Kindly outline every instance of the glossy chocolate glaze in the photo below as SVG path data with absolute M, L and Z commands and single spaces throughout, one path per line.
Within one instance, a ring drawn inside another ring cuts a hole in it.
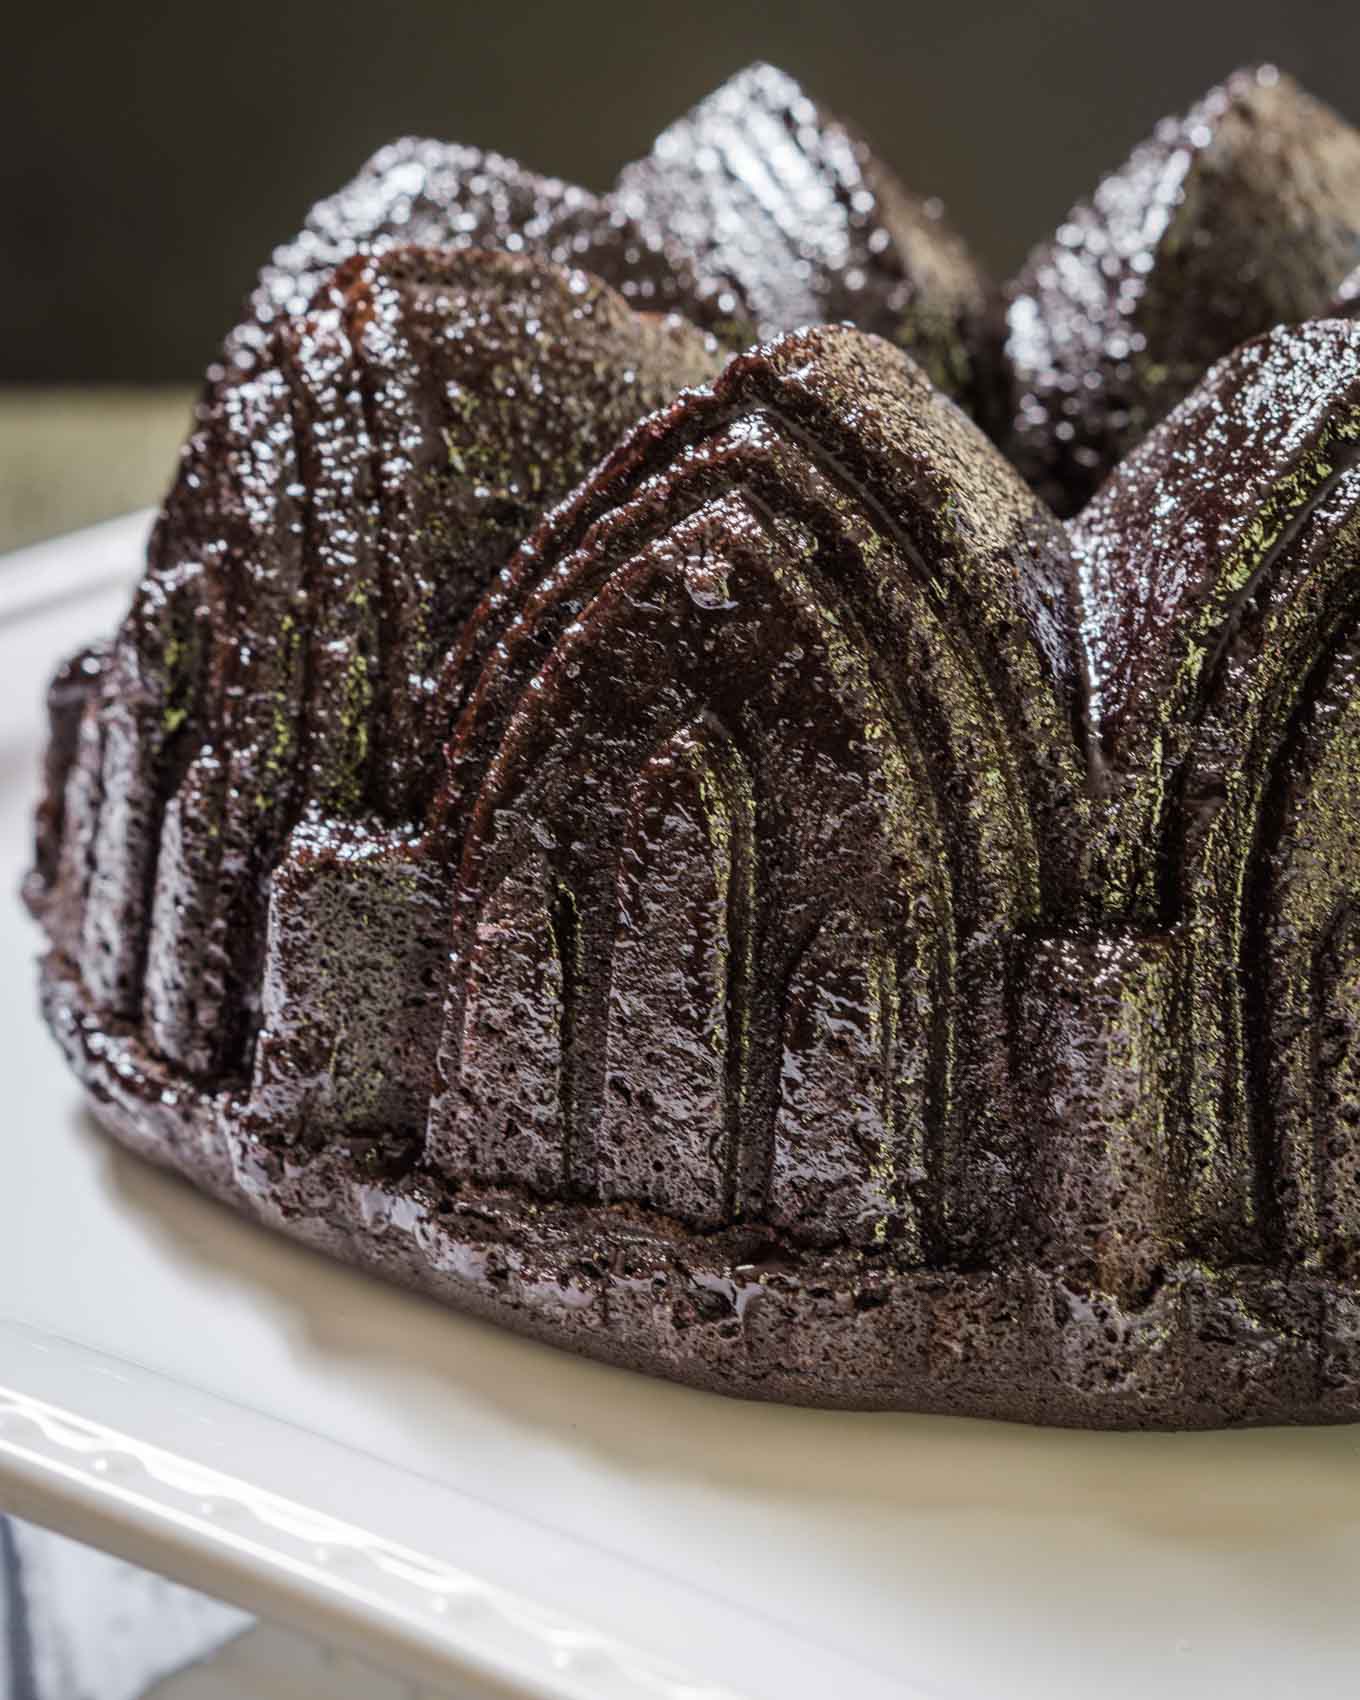
M 1088 609 L 1090 670 L 1109 806 L 1097 861 L 1110 904 L 1122 912 L 1178 927 L 1183 958 L 1175 1066 L 1189 1117 L 1180 1159 L 1197 1242 L 1214 1252 L 1338 1267 L 1350 1220 L 1328 1236 L 1307 1225 L 1304 1202 L 1354 1170 L 1344 1089 L 1316 1075 L 1303 1100 L 1278 1075 L 1283 1052 L 1319 1043 L 1328 1023 L 1324 1005 L 1299 1013 L 1318 989 L 1333 934 L 1348 909 L 1357 842 L 1352 829 L 1360 768 L 1341 713 L 1314 701 L 1344 667 L 1360 603 L 1354 566 L 1360 549 L 1360 324 L 1324 321 L 1272 332 L 1234 352 L 1120 467 L 1072 528 Z M 1293 919 L 1287 928 L 1271 918 L 1281 904 Z
M 58 674 L 29 900 L 45 926 L 44 1010 L 102 1122 L 119 1139 L 285 1233 L 542 1339 L 699 1385 L 757 1397 L 1115 1427 L 1347 1420 L 1360 1415 L 1360 1011 L 1359 822 L 1360 323 L 1340 318 L 1273 330 L 1219 361 L 1065 529 L 979 430 L 900 347 L 847 325 L 791 331 L 730 359 L 691 323 L 639 313 L 605 284 L 542 259 L 392 245 L 342 259 L 213 382 L 124 627 Z M 680 153 L 722 115 L 802 110 L 760 71 L 681 127 Z M 831 147 L 814 112 L 797 146 Z
M 733 362 L 718 382 L 645 425 L 520 554 L 479 611 L 444 679 L 445 694 L 463 695 L 431 837 L 457 867 L 451 982 L 425 1150 L 450 1172 L 501 1180 L 497 1081 L 525 1078 L 527 1058 L 508 1059 L 480 1012 L 487 953 L 504 945 L 506 916 L 484 937 L 484 911 L 526 867 L 533 895 L 516 893 L 515 927 L 542 929 L 545 908 L 565 903 L 572 925 L 548 930 L 573 955 L 546 1006 L 566 1005 L 562 1072 L 572 1101 L 546 1115 L 552 1150 L 536 1140 L 541 1184 L 643 1201 L 702 1227 L 775 1215 L 815 1239 L 981 1240 L 1008 1216 L 1018 1159 L 1001 1101 L 999 940 L 1073 888 L 1084 797 L 1071 739 L 1073 598 L 1061 533 L 974 429 L 911 363 L 876 340 L 830 328 L 784 339 Z M 856 1134 L 825 1107 L 861 1071 L 862 1125 Z M 654 982 L 669 951 L 701 937 L 718 955 Z M 926 1169 L 958 1176 L 956 1196 L 914 1195 Z M 840 984 L 837 1042 L 809 1009 Z M 656 1149 L 645 1170 L 620 1154 L 648 1123 Z M 972 1004 L 972 1021 L 956 1031 L 937 1011 L 956 995 Z M 950 1106 L 970 1102 L 969 1153 Z M 816 1114 L 827 1145 L 815 1158 L 807 1126 Z M 654 907 L 673 886 L 668 919 Z M 629 1055 L 649 1031 L 659 1044 Z
M 278 320 L 304 312 L 338 265 L 350 256 L 403 245 L 504 250 L 588 270 L 642 309 L 681 312 L 734 347 L 807 324 L 847 320 L 896 340 L 911 351 L 941 385 L 967 401 L 991 383 L 996 333 L 985 280 L 935 202 L 915 198 L 861 140 L 814 105 L 793 80 L 769 66 L 754 66 L 735 77 L 661 135 L 651 155 L 624 170 L 614 191 L 602 197 L 475 148 L 409 137 L 382 148 L 345 187 L 313 208 L 300 234 L 277 250 L 261 273 L 243 321 L 227 340 L 224 366 L 250 370 Z
M 756 65 L 736 76 L 661 134 L 648 158 L 624 168 L 611 199 L 657 245 L 667 238 L 693 257 L 699 274 L 713 283 L 738 346 L 808 324 L 848 321 L 906 347 L 940 387 L 969 402 L 983 385 L 975 364 L 986 356 L 988 292 L 984 279 L 937 203 L 912 195 L 860 137 L 812 101 L 793 79 L 769 65 Z
M 1209 365 L 1249 335 L 1326 312 L 1342 280 L 1360 261 L 1360 135 L 1271 67 L 1238 73 L 1179 119 L 1167 120 L 1033 254 L 1007 290 L 1006 364 L 1012 392 L 1002 442 L 1027 478 L 1060 514 L 1078 510 L 1120 456 L 1191 389 Z
M 282 324 L 252 370 L 224 380 L 193 439 L 151 545 L 148 573 L 103 671 L 83 790 L 66 824 L 71 870 L 50 883 L 80 897 L 73 915 L 53 914 L 53 931 L 108 1009 L 144 1019 L 157 1050 L 198 1076 L 232 1065 L 248 1043 L 257 997 L 267 878 L 292 827 L 312 809 L 329 818 L 408 819 L 431 784 L 427 715 L 433 673 L 466 615 L 517 539 L 637 417 L 720 366 L 715 343 L 680 319 L 641 315 L 588 275 L 483 252 L 400 249 L 349 261 L 334 275 L 329 305 Z
M 700 321 L 718 316 L 712 288 L 697 275 L 688 257 L 661 232 L 643 233 L 619 208 L 581 188 L 531 172 L 511 159 L 469 147 L 420 138 L 404 138 L 382 147 L 340 191 L 315 205 L 298 235 L 275 251 L 260 274 L 243 321 L 229 336 L 224 357 L 225 369 L 252 370 L 276 324 L 308 311 L 345 259 L 403 246 L 504 251 L 586 271 L 610 283 L 641 310 L 680 311 Z

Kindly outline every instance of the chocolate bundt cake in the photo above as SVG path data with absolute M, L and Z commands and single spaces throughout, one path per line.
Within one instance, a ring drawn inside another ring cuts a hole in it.
M 467 149 L 407 141 L 385 150 L 273 257 L 213 370 L 127 619 L 57 674 L 29 900 L 45 931 L 44 1012 L 110 1133 L 283 1232 L 543 1340 L 722 1391 L 775 1399 L 1121 1427 L 1360 1418 L 1360 138 L 1272 70 L 1240 74 L 1137 152 L 998 293 L 941 218 L 783 75 L 759 66 L 706 100 L 600 198 Z

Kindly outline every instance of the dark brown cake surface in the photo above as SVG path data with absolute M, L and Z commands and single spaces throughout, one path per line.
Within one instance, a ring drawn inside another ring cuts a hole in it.
M 1271 66 L 1237 73 L 1178 119 L 1167 119 L 1087 201 L 1074 207 L 1051 241 L 1040 245 L 1008 289 L 1006 363 L 1011 391 L 1005 443 L 1020 469 L 1061 514 L 1079 508 L 1119 458 L 1198 383 L 1208 366 L 1250 335 L 1325 312 L 1360 257 L 1360 135 Z
M 380 150 L 343 189 L 314 207 L 296 238 L 276 250 L 258 280 L 243 321 L 228 338 L 224 364 L 248 368 L 275 322 L 306 310 L 338 264 L 353 255 L 406 245 L 503 250 L 589 271 L 641 309 L 681 312 L 734 347 L 807 324 L 848 320 L 908 347 L 949 391 L 971 395 L 988 333 L 986 281 L 937 204 L 912 195 L 863 141 L 815 105 L 794 80 L 770 66 L 757 65 L 738 75 L 662 134 L 648 158 L 627 167 L 605 197 L 533 172 L 502 156 L 426 139 L 406 137 Z
M 980 407 L 1005 375 L 978 276 L 936 215 L 784 76 L 757 66 L 702 103 L 600 199 L 468 150 L 405 142 L 383 153 L 273 260 L 210 385 L 122 628 L 57 674 L 29 900 L 45 928 L 44 1012 L 112 1134 L 281 1231 L 545 1340 L 707 1387 L 758 1397 L 1107 1426 L 1346 1420 L 1360 1416 L 1360 1005 L 1360 727 L 1360 324 L 1347 317 L 1353 135 L 1278 77 L 1239 76 L 1113 178 L 1012 296 L 1011 380 L 1030 385 L 1023 463 L 1067 492 L 1130 449 L 1067 527 L 943 387 Z M 1112 355 L 1114 299 L 1166 373 Z M 1258 225 L 1290 215 L 1291 253 Z
M 731 80 L 661 135 L 648 158 L 624 168 L 612 200 L 660 248 L 667 241 L 688 255 L 716 293 L 733 341 L 745 343 L 802 325 L 848 321 L 906 347 L 942 389 L 968 397 L 979 382 L 972 363 L 979 353 L 987 299 L 986 284 L 960 238 L 947 226 L 940 203 L 913 196 L 859 136 L 817 106 L 791 78 L 769 65 L 757 65 Z
M 615 285 L 640 308 L 687 311 L 697 318 L 717 312 L 704 306 L 708 290 L 683 253 L 660 233 L 648 238 L 621 211 L 583 189 L 533 173 L 505 156 L 423 138 L 404 138 L 382 148 L 341 191 L 314 206 L 298 236 L 273 253 L 250 298 L 248 315 L 228 340 L 226 365 L 249 367 L 276 323 L 307 311 L 340 264 L 357 253 L 376 254 L 400 246 L 504 251 L 587 271 Z

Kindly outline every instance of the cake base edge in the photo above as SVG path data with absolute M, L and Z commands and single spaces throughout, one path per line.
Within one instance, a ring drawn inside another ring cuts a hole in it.
M 968 1416 L 1081 1428 L 1178 1429 L 1360 1421 L 1360 1288 L 1318 1271 L 1173 1262 L 1135 1309 L 1029 1263 L 985 1272 L 895 1265 L 889 1253 L 815 1252 L 780 1245 L 762 1230 L 704 1235 L 642 1212 L 584 1204 L 544 1205 L 517 1194 L 487 1190 L 442 1192 L 426 1176 L 375 1177 L 350 1150 L 329 1149 L 294 1161 L 260 1153 L 231 1094 L 203 1092 L 85 1005 L 78 980 L 57 954 L 41 965 L 43 1013 L 103 1129 L 124 1147 L 186 1178 L 196 1188 L 299 1242 L 477 1317 L 566 1350 L 724 1395 L 821 1407 Z

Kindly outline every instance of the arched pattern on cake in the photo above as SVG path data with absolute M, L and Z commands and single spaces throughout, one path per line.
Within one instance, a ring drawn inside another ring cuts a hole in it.
M 94 784 L 82 775 L 67 831 L 80 900 L 69 948 L 96 1006 L 141 1024 L 153 1050 L 197 1076 L 243 1068 L 258 1024 L 268 880 L 301 818 L 405 824 L 419 820 L 440 768 L 425 726 L 434 670 L 480 591 L 535 520 L 639 416 L 721 365 L 717 344 L 681 321 L 640 316 L 595 280 L 506 256 L 396 249 L 336 273 L 330 305 L 279 327 L 254 372 L 225 380 L 210 397 L 153 543 L 148 574 L 115 645 L 92 712 Z
M 87 708 L 92 735 L 81 781 L 70 801 L 66 830 L 71 889 L 80 893 L 77 924 L 63 942 L 96 1006 L 124 1019 L 139 1018 L 165 806 L 196 760 L 203 774 L 209 705 L 233 692 L 244 647 L 237 642 L 243 584 L 254 562 L 270 563 L 269 583 L 287 596 L 300 571 L 297 444 L 287 383 L 273 370 L 235 389 L 185 446 L 179 478 L 151 537 L 147 571 L 112 649 L 98 695 Z M 260 639 L 272 655 L 280 637 L 277 606 L 269 608 Z M 220 938 L 208 938 L 202 954 L 211 974 L 219 967 Z
M 278 338 L 277 367 L 260 377 L 285 396 L 294 457 L 288 503 L 280 513 L 272 494 L 245 477 L 230 497 L 241 509 L 240 537 L 230 559 L 205 587 L 215 661 L 199 674 L 186 728 L 195 750 L 183 774 L 161 778 L 163 816 L 150 878 L 151 904 L 142 1018 L 152 1048 L 197 1074 L 240 1054 L 258 996 L 261 917 L 259 887 L 307 799 L 329 812 L 357 814 L 366 791 L 367 725 L 381 692 L 377 626 L 380 568 L 371 542 L 378 515 L 372 468 L 374 446 L 365 424 L 359 377 L 343 327 L 331 319 L 299 326 Z
M 661 1138 L 646 1203 L 687 1206 L 697 1225 L 714 1223 L 719 1172 L 732 1166 L 725 1217 L 762 1215 L 768 1202 L 784 1040 L 779 1012 L 797 963 L 836 905 L 847 899 L 868 935 L 920 941 L 911 965 L 910 1068 L 931 1072 L 934 1209 L 929 1224 L 914 1221 L 906 1179 L 921 1169 L 921 1113 L 911 1101 L 900 1119 L 912 1148 L 894 1157 L 893 1230 L 964 1250 L 1004 1231 L 1023 1132 L 1009 1110 L 1004 941 L 1012 929 L 1070 896 L 1082 803 L 1062 640 L 1070 616 L 1057 531 L 964 418 L 887 345 L 841 330 L 802 333 L 740 360 L 709 397 L 698 393 L 644 428 L 546 525 L 483 605 L 448 673 L 450 714 L 479 660 L 481 680 L 457 716 L 448 787 L 431 828 L 430 852 L 458 858 L 453 983 L 426 1156 L 446 1176 L 469 1173 L 470 1153 L 455 1133 L 465 1031 L 466 948 L 488 895 L 523 856 L 546 852 L 579 902 L 581 985 L 573 1047 L 575 1186 L 603 1191 L 602 1139 L 631 1106 L 607 1099 L 606 1057 L 638 1036 L 611 1037 L 612 979 L 616 960 L 631 987 L 630 943 L 617 959 L 620 868 L 647 765 L 689 726 L 731 743 L 751 775 L 756 901 L 750 932 L 749 1010 L 729 1014 L 715 1028 L 716 965 L 700 970 L 681 995 L 708 1000 L 695 1030 L 724 1033 L 725 1123 L 711 1115 L 714 1068 L 701 1095 L 689 1054 L 676 1102 L 704 1103 L 704 1136 L 689 1121 L 672 1170 Z M 720 806 L 688 845 L 710 920 L 723 909 L 728 967 L 743 928 L 718 896 L 732 876 L 712 854 Z M 873 1233 L 888 1212 L 830 1196 L 799 1215 L 807 1236 Z M 948 1109 L 956 1075 L 987 1108 L 956 1127 Z M 702 1149 L 712 1154 L 701 1183 L 679 1178 Z M 919 1034 L 922 984 L 929 984 L 928 1042 Z M 829 422 L 854 414 L 853 444 Z M 656 950 L 680 935 L 660 926 Z
M 1092 679 L 1109 809 L 1097 872 L 1109 910 L 1146 926 L 1178 928 L 1183 962 L 1170 1020 L 1185 1036 L 1182 1080 L 1173 1100 L 1183 1191 L 1192 1238 L 1217 1254 L 1254 1255 L 1272 1230 L 1273 1196 L 1297 1162 L 1270 1130 L 1271 1104 L 1253 1096 L 1269 1043 L 1261 949 L 1245 928 L 1258 902 L 1254 862 L 1285 854 L 1276 795 L 1291 784 L 1285 756 L 1330 655 L 1360 608 L 1360 325 L 1323 321 L 1272 333 L 1238 350 L 1124 463 L 1072 529 L 1092 617 Z M 1308 982 L 1320 932 L 1306 948 L 1278 942 L 1284 971 Z
M 487 925 L 498 928 L 497 893 L 545 854 L 579 914 L 578 983 L 566 1006 L 571 1031 L 559 1065 L 570 1085 L 561 1130 L 571 1185 L 588 1195 L 638 1202 L 704 1229 L 765 1214 L 771 1174 L 771 1129 L 791 1054 L 779 1013 L 806 947 L 848 891 L 859 930 L 890 940 L 918 910 L 938 951 L 951 932 L 936 803 L 903 752 L 897 720 L 874 679 L 852 614 L 813 580 L 811 539 L 734 492 L 713 500 L 614 571 L 519 697 L 468 824 L 452 950 L 457 970 L 450 1010 L 459 1022 L 443 1064 L 451 1086 L 433 1109 L 426 1157 L 440 1173 L 495 1180 L 498 1161 L 465 1086 L 468 1077 L 532 1078 L 516 1025 L 479 1021 L 478 964 Z M 811 1236 L 854 1237 L 865 1224 L 815 1188 L 805 1210 Z M 534 1169 L 510 1165 L 525 1185 L 542 1186 Z

